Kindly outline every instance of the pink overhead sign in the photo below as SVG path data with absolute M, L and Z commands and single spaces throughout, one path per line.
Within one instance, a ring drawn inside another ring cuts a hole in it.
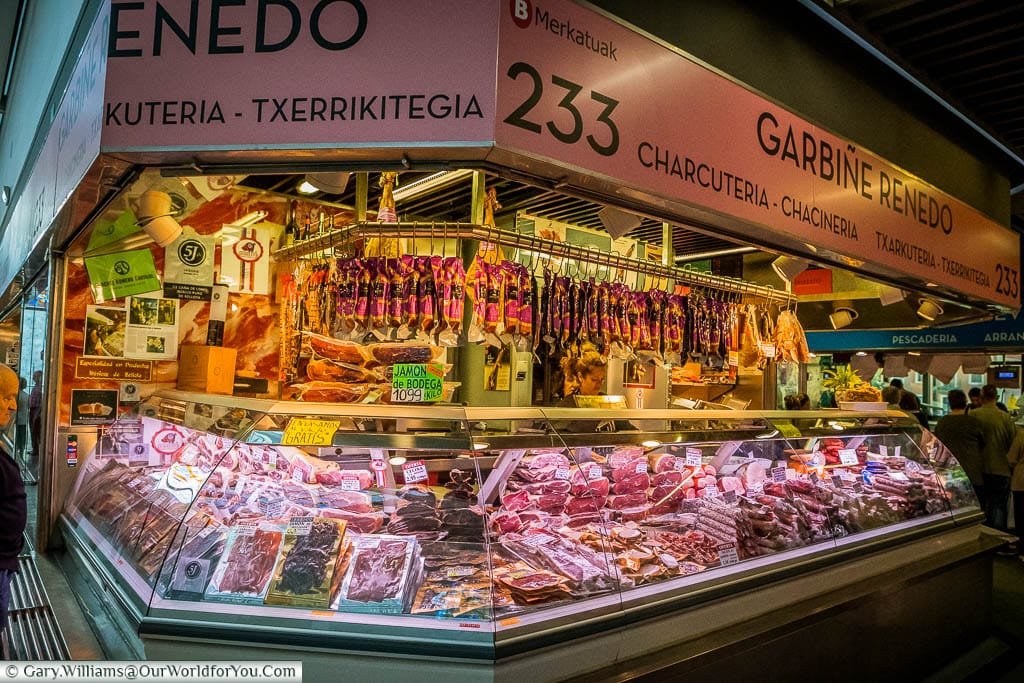
M 354 147 L 451 143 L 489 143 L 493 138 L 494 84 L 497 32 L 497 6 L 472 0 L 438 0 L 430 2 L 387 2 L 380 0 L 244 0 L 229 2 L 176 0 L 112 1 L 103 130 L 103 150 Z
M 531 156 L 568 164 L 666 197 L 765 226 L 817 247 L 900 271 L 1014 308 L 1020 306 L 1019 237 L 977 211 L 867 151 L 816 126 L 671 49 L 593 11 L 565 0 L 507 0 L 502 8 L 499 44 L 496 145 Z

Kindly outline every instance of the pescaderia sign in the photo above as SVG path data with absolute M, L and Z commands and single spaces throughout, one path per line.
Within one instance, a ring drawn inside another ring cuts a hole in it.
M 854 352 L 866 349 L 886 351 L 905 349 L 910 350 L 924 350 L 947 349 L 951 351 L 961 350 L 1024 349 L 1024 317 L 1019 316 L 970 324 L 947 327 L 938 329 L 872 330 L 810 331 L 806 334 L 809 348 L 817 352 Z
M 265 149 L 314 148 L 459 148 L 459 158 L 482 160 L 496 151 L 506 165 L 566 167 L 687 207 L 700 214 L 740 220 L 802 244 L 935 283 L 1016 310 L 1020 300 L 1020 260 L 1018 235 L 976 210 L 874 154 L 802 118 L 659 41 L 570 0 L 440 0 L 428 3 L 391 3 L 380 0 L 265 0 L 232 4 L 166 0 L 112 1 L 102 148 L 106 151 Z

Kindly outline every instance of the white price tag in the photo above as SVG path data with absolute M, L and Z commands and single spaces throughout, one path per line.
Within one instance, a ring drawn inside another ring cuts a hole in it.
M 879 445 L 878 448 L 879 453 L 881 457 L 887 457 L 889 453 L 888 452 L 888 447 L 885 445 Z
M 292 517 L 289 523 L 289 527 L 286 533 L 291 533 L 298 536 L 302 536 L 309 535 L 313 522 L 313 516 L 303 516 L 301 517 Z
M 645 461 L 640 461 L 635 464 L 634 469 L 634 474 L 644 474 L 648 472 L 648 463 Z
M 710 498 L 718 498 L 721 496 L 721 492 L 717 488 L 717 486 L 713 485 L 708 485 L 704 490 L 705 497 Z
M 771 469 L 770 471 L 771 477 L 773 482 L 780 483 L 784 483 L 786 480 L 786 470 L 787 468 L 783 466 L 779 466 Z
M 840 449 L 838 455 L 839 455 L 840 463 L 844 465 L 857 465 L 859 461 L 855 449 Z
M 272 500 L 268 500 L 264 498 L 260 498 L 258 502 L 258 507 L 263 514 L 268 518 L 279 518 L 283 512 L 285 500 L 279 498 Z
M 555 480 L 569 480 L 569 467 L 558 467 L 555 471 Z
M 685 450 L 685 465 L 691 467 L 700 467 L 702 464 L 700 448 L 688 447 Z
M 775 358 L 776 354 L 776 346 L 774 343 L 764 342 L 760 342 L 759 347 L 761 352 L 764 357 L 770 359 Z
M 901 455 L 901 446 L 895 446 L 893 449 L 893 456 L 899 458 Z
M 593 464 L 589 466 L 588 471 L 587 478 L 590 480 L 594 480 L 598 479 L 602 477 L 602 468 L 598 465 Z
M 532 547 L 535 547 L 541 545 L 545 545 L 554 541 L 554 537 L 543 533 L 539 533 L 530 536 L 524 539 L 523 543 Z
M 909 481 L 909 479 L 904 473 L 900 472 L 890 472 L 889 475 L 890 478 L 897 481 Z
M 686 460 L 679 458 L 674 458 L 672 465 L 673 470 L 680 471 L 684 470 L 687 466 Z
M 259 526 L 259 522 L 254 520 L 249 520 L 247 521 L 240 522 L 234 526 L 234 533 L 238 536 L 254 536 Z
M 757 495 L 763 494 L 764 490 L 764 481 L 752 482 L 754 483 L 749 484 L 746 490 L 748 496 Z
M 298 468 L 293 468 L 292 473 L 292 481 L 296 483 L 305 483 L 304 471 Z
M 350 476 L 345 476 L 341 479 L 340 488 L 344 491 L 357 491 L 361 490 L 358 476 L 354 477 Z
M 404 480 L 406 484 L 410 484 L 428 480 L 428 474 L 425 462 L 421 460 L 406 462 L 402 466 Z
M 905 466 L 906 471 L 913 473 L 921 472 L 924 468 L 920 464 L 915 461 L 911 460 L 907 460 Z
M 727 546 L 725 547 L 719 547 L 719 557 L 721 566 L 727 566 L 735 564 L 739 562 L 738 554 L 735 546 Z

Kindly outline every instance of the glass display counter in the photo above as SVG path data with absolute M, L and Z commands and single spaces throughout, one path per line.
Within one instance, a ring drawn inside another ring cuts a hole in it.
M 259 401 L 167 391 L 140 404 L 137 413 L 100 432 L 96 448 L 88 454 L 63 518 L 64 535 L 120 600 L 143 631 L 372 651 L 377 650 L 494 660 L 506 645 L 519 651 L 578 636 L 583 623 L 626 623 L 691 602 L 699 592 L 743 578 L 770 583 L 795 570 L 837 563 L 851 547 L 896 543 L 980 519 L 969 481 L 948 451 L 905 413 L 648 411 L 371 406 Z

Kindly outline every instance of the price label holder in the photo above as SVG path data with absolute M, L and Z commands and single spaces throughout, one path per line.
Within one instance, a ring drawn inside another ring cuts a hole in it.
M 589 480 L 594 480 L 598 479 L 602 477 L 602 470 L 600 466 L 601 465 L 591 464 L 588 469 L 587 478 Z
M 431 403 L 440 401 L 443 396 L 443 387 L 444 365 L 437 363 L 424 364 L 395 364 L 392 369 L 391 376 L 391 403 Z
M 370 467 L 374 474 L 375 481 L 377 488 L 385 488 L 387 485 L 387 473 L 389 465 L 385 451 L 382 449 L 370 449 L 371 460 Z
M 340 483 L 340 489 L 344 491 L 357 491 L 361 490 L 360 484 L 358 476 L 343 476 Z
M 840 463 L 844 465 L 857 465 L 859 462 L 855 449 L 840 449 L 838 455 L 839 455 Z
M 786 472 L 787 468 L 784 466 L 780 466 L 771 469 L 770 471 L 771 477 L 773 482 L 778 483 L 784 483 L 786 480 Z
M 722 497 L 725 502 L 729 504 L 735 504 L 738 500 L 738 496 L 736 490 L 729 490 L 724 493 Z
M 835 475 L 831 477 L 832 484 L 836 488 L 843 488 L 843 479 L 840 475 Z
M 721 567 L 728 566 L 736 564 L 740 561 L 735 546 L 731 545 L 718 547 Z
M 405 484 L 411 484 L 428 481 L 428 472 L 424 460 L 408 461 L 402 465 L 403 478 Z
M 759 482 L 754 482 L 749 485 L 746 490 L 747 495 L 750 496 L 763 494 L 764 490 L 764 481 L 757 481 Z
M 892 479 L 898 481 L 905 482 L 910 480 L 904 473 L 900 472 L 890 472 L 888 476 Z
M 568 480 L 570 475 L 569 467 L 558 467 L 554 473 L 555 479 L 561 481 Z
M 879 445 L 878 448 L 879 453 L 881 457 L 888 457 L 889 453 L 888 451 L 888 447 L 885 445 Z
M 817 483 L 818 485 L 819 479 L 818 474 L 813 471 L 809 473 L 809 478 L 812 484 L 816 485 Z
M 685 450 L 685 465 L 691 467 L 700 467 L 702 463 L 701 449 L 693 447 L 687 447 Z

